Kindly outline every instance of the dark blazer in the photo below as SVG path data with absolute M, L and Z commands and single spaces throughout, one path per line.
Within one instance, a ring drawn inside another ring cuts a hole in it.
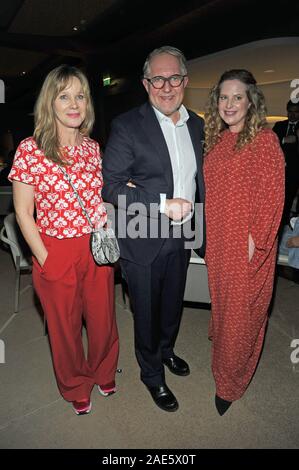
M 276 133 L 279 139 L 281 146 L 282 144 L 282 139 L 286 136 L 289 120 L 285 120 L 283 121 L 279 121 L 275 123 L 272 130 Z M 296 125 L 295 130 L 298 130 L 299 128 L 299 120 Z
M 279 121 L 273 126 L 273 130 L 279 138 L 280 144 L 284 153 L 287 167 L 287 170 L 294 171 L 298 170 L 299 163 L 298 140 L 297 138 L 295 143 L 292 144 L 288 143 L 282 143 L 283 138 L 286 136 L 289 120 Z M 295 131 L 299 130 L 299 122 L 296 123 Z
M 158 211 L 161 193 L 165 193 L 167 199 L 173 199 L 173 176 L 169 152 L 159 122 L 151 105 L 147 103 L 119 116 L 113 121 L 110 136 L 103 156 L 103 172 L 104 184 L 102 192 L 103 199 L 118 208 L 116 220 L 116 227 L 122 258 L 144 265 L 150 264 L 159 252 L 163 242 L 163 237 L 149 238 L 149 222 L 154 223 L 156 218 L 159 228 L 164 220 L 169 225 L 169 219 Z M 204 203 L 204 186 L 202 166 L 202 144 L 204 136 L 203 131 L 204 125 L 203 120 L 194 113 L 188 110 L 189 116 L 187 123 L 196 158 L 197 168 L 197 202 Z M 123 229 L 135 215 L 126 214 L 126 210 L 131 203 L 142 203 L 143 207 L 137 209 L 141 224 L 146 224 L 148 228 L 148 238 L 122 238 Z M 204 256 L 204 242 L 198 247 L 200 256 Z M 129 180 L 137 186 L 133 190 L 126 185 Z M 157 210 L 150 214 L 150 206 L 153 202 Z M 118 196 L 127 196 L 124 203 L 119 201 Z

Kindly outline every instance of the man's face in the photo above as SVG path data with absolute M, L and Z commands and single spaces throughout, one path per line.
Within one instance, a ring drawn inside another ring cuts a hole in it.
M 188 82 L 188 78 L 186 76 L 179 87 L 172 87 L 169 82 L 165 82 L 163 88 L 159 89 L 154 88 L 147 80 L 143 79 L 143 84 L 149 96 L 149 100 L 152 105 L 162 113 L 172 119 L 175 124 L 179 117 L 178 110 L 182 103 L 184 96 L 184 90 Z M 165 53 L 153 57 L 150 63 L 150 70 L 147 78 L 151 78 L 159 76 L 167 78 L 173 75 L 183 75 L 180 69 L 179 61 L 175 56 Z
M 299 104 L 297 105 L 290 105 L 287 110 L 288 116 L 288 120 L 292 122 L 294 122 L 299 121 Z

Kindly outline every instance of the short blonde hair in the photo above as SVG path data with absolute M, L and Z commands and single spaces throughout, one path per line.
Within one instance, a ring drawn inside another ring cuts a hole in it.
M 86 100 L 86 116 L 79 129 L 81 134 L 88 136 L 93 128 L 94 120 L 94 111 L 88 81 L 85 75 L 82 71 L 75 67 L 67 65 L 61 65 L 50 72 L 47 76 L 44 82 L 36 102 L 34 110 L 35 127 L 34 132 L 34 138 L 38 146 L 44 153 L 47 158 L 52 161 L 61 165 L 66 164 L 61 155 L 57 127 L 54 110 L 54 102 L 60 92 L 66 88 L 74 76 L 78 78 L 82 86 L 82 90 Z

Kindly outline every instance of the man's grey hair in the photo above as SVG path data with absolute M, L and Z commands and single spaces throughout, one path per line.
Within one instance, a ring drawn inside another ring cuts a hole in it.
M 187 75 L 187 66 L 186 59 L 183 53 L 178 49 L 174 47 L 170 46 L 164 46 L 153 50 L 147 57 L 143 67 L 143 76 L 147 78 L 149 78 L 150 70 L 150 63 L 153 58 L 158 55 L 163 54 L 168 54 L 172 55 L 178 59 L 180 66 L 180 71 L 182 75 Z

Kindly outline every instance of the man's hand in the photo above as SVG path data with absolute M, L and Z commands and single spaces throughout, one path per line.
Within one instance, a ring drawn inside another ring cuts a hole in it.
M 166 199 L 165 204 L 165 215 L 169 217 L 171 219 L 175 221 L 179 221 L 183 219 L 189 215 L 191 213 L 192 209 L 192 204 L 190 201 L 180 198 L 175 198 L 173 199 Z
M 129 187 L 134 188 L 136 188 L 136 184 L 135 186 L 131 181 L 128 181 L 126 185 Z

